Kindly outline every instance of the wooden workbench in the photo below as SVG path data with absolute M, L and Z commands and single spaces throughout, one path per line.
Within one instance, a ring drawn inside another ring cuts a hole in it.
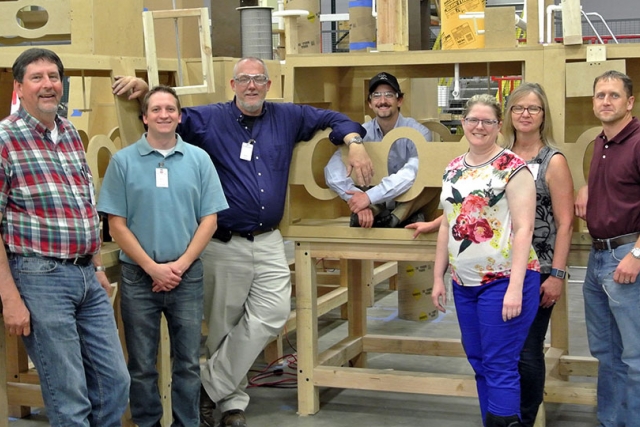
M 300 415 L 315 414 L 319 409 L 319 387 L 327 387 L 454 396 L 477 396 L 474 376 L 423 372 L 412 372 L 389 369 L 367 369 L 367 353 L 391 353 L 447 357 L 465 357 L 460 340 L 367 334 L 366 308 L 370 292 L 362 280 L 362 260 L 381 259 L 422 262 L 433 260 L 435 255 L 435 240 L 414 241 L 409 239 L 357 241 L 350 239 L 323 239 L 302 237 L 296 240 L 295 251 L 297 294 L 296 299 L 298 358 L 298 411 Z M 546 349 L 547 375 L 545 402 L 552 402 L 596 405 L 595 383 L 566 382 L 569 375 L 593 376 L 597 373 L 595 358 L 568 356 L 569 326 L 567 312 L 567 299 L 565 294 L 554 309 L 551 330 L 551 345 Z M 348 281 L 348 335 L 321 353 L 318 348 L 318 305 L 314 267 L 314 258 L 336 258 L 346 260 Z M 572 261 L 584 260 L 584 255 L 588 250 L 588 238 L 578 235 L 575 240 Z M 405 230 L 392 230 L 400 233 Z

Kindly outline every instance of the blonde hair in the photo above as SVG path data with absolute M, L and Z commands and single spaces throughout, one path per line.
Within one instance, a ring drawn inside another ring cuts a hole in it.
M 478 94 L 475 95 L 467 101 L 463 114 L 463 118 L 466 118 L 469 112 L 476 104 L 480 104 L 488 106 L 493 108 L 495 114 L 498 121 L 502 121 L 502 112 L 501 105 L 493 95 L 485 94 Z
M 516 138 L 515 129 L 512 118 L 511 109 L 518 101 L 532 93 L 536 95 L 541 103 L 543 118 L 539 130 L 541 140 L 545 146 L 554 147 L 556 144 L 553 138 L 551 115 L 549 113 L 549 103 L 544 89 L 538 83 L 523 83 L 509 95 L 505 111 L 505 116 L 502 129 L 505 141 L 505 147 L 509 149 L 513 148 Z

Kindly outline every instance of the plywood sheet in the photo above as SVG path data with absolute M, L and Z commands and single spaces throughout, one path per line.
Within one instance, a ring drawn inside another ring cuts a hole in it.
M 567 63 L 565 76 L 566 82 L 566 97 L 576 97 L 587 96 L 591 97 L 593 94 L 593 82 L 596 77 L 609 70 L 616 70 L 626 74 L 626 60 L 609 60 L 611 61 L 593 62 L 579 62 Z

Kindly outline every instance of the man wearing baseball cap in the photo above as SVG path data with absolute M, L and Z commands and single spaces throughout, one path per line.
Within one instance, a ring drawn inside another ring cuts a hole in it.
M 419 162 L 416 147 L 411 140 L 403 138 L 394 142 L 389 152 L 388 165 L 389 176 L 383 178 L 378 185 L 369 187 L 358 187 L 348 175 L 342 163 L 340 150 L 336 151 L 325 168 L 325 178 L 328 186 L 347 202 L 352 212 L 350 226 L 368 228 L 374 227 L 393 228 L 411 223 L 424 221 L 424 216 L 419 210 L 430 200 L 420 196 L 411 201 L 397 204 L 394 199 L 410 189 L 416 178 Z M 367 133 L 361 141 L 352 140 L 352 143 L 379 142 L 388 132 L 397 127 L 410 127 L 419 131 L 427 141 L 431 141 L 431 132 L 425 127 L 412 118 L 404 117 L 400 112 L 404 95 L 395 76 L 386 72 L 380 72 L 369 81 L 368 105 L 375 114 L 375 119 L 363 124 Z M 433 224 L 434 231 L 439 225 L 439 218 Z

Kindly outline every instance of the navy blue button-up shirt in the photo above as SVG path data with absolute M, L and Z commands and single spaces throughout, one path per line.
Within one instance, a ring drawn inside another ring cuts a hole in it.
M 339 146 L 347 134 L 355 132 L 364 137 L 365 129 L 341 113 L 298 104 L 265 102 L 262 113 L 251 128 L 243 124 L 244 116 L 237 107 L 234 100 L 229 102 L 184 108 L 182 112 L 182 121 L 177 131 L 185 141 L 203 148 L 210 156 L 217 170 L 230 208 L 218 213 L 218 227 L 240 232 L 248 232 L 276 227 L 282 218 L 294 143 L 311 139 L 317 131 L 331 127 L 330 141 Z M 254 140 L 251 161 L 240 159 L 242 143 Z

